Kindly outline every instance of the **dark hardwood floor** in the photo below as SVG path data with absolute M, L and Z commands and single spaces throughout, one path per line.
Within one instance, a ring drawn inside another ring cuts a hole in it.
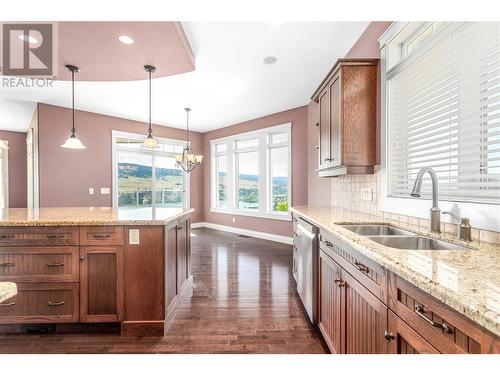
M 139 338 L 123 337 L 115 333 L 91 333 L 0 335 L 0 353 L 324 353 L 328 350 L 318 330 L 309 323 L 295 289 L 295 283 L 290 272 L 292 257 L 291 246 L 253 238 L 245 238 L 232 234 L 203 228 L 192 230 L 192 256 L 193 290 L 181 303 L 180 309 L 163 338 Z

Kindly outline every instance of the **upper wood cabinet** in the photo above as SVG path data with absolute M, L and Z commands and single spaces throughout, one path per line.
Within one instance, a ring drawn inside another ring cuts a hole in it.
M 377 74 L 378 59 L 340 59 L 335 65 L 312 96 L 312 100 L 319 103 L 319 159 L 317 171 L 320 177 L 328 177 L 346 174 L 354 174 L 373 173 L 376 162 L 376 120 Z

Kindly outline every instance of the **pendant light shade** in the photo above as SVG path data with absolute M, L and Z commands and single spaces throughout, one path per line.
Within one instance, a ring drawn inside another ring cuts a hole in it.
M 148 135 L 146 139 L 145 139 L 143 143 L 143 147 L 148 148 L 156 148 L 159 146 L 158 145 L 157 141 L 153 138 L 152 133 L 151 112 L 151 88 L 152 74 L 156 69 L 157 68 L 151 65 L 145 65 L 144 68 L 147 73 L 148 71 L 149 79 L 149 116 L 148 131 Z
M 189 112 L 192 110 L 189 108 L 185 108 L 186 114 L 186 146 L 184 147 L 182 155 L 176 155 L 175 160 L 176 158 L 176 165 L 181 168 L 187 173 L 190 173 L 196 166 L 200 165 L 203 159 L 203 155 L 197 155 L 193 152 L 191 147 L 191 143 L 189 139 Z
M 86 148 L 82 143 L 76 136 L 75 119 L 75 109 L 74 100 L 75 96 L 74 92 L 75 82 L 75 73 L 79 73 L 79 67 L 72 65 L 66 65 L 66 68 L 71 72 L 72 82 L 72 122 L 71 135 L 61 147 L 69 149 L 84 149 Z

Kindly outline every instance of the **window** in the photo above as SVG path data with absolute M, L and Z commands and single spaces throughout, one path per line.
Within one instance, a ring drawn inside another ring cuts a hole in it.
M 290 187 L 290 139 L 291 123 L 286 124 L 216 140 L 211 140 L 212 160 L 212 202 L 211 207 L 213 211 L 261 217 L 266 217 L 289 220 L 289 209 L 291 200 Z
M 188 176 L 181 169 L 175 166 L 175 156 L 182 153 L 183 147 L 183 141 L 156 138 L 160 146 L 154 150 L 142 148 L 144 137 L 140 135 L 113 131 L 114 179 L 114 206 L 122 208 L 157 208 L 166 207 L 179 208 L 188 206 Z
M 399 45 L 403 48 L 399 61 L 393 61 L 386 73 L 386 98 L 388 195 L 392 197 L 408 197 L 418 171 L 425 166 L 432 167 L 437 173 L 439 181 L 439 196 L 441 200 L 500 204 L 500 23 L 439 23 L 435 24 L 425 24 L 405 40 L 394 40 L 388 43 Z M 428 198 L 431 193 L 430 179 L 424 179 L 423 194 Z M 399 34 L 404 34 L 404 27 Z
M 0 208 L 8 208 L 8 148 L 8 141 L 0 140 L 0 200 Z
M 496 231 L 500 230 L 500 218 L 497 213 L 500 202 L 500 23 L 472 22 L 439 23 L 395 22 L 379 39 L 381 47 L 382 130 L 381 139 L 381 179 L 379 208 L 384 211 L 429 219 L 431 191 L 430 177 L 425 177 L 421 199 L 413 199 L 409 195 L 418 171 L 425 166 L 432 167 L 438 174 L 440 208 L 470 218 L 474 227 Z M 448 216 L 442 216 L 442 221 L 453 222 Z

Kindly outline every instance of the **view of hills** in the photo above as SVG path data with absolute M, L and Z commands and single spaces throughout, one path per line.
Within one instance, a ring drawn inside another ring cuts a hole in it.
M 119 206 L 151 204 L 152 174 L 152 167 L 133 163 L 129 163 L 123 162 L 118 164 Z M 166 205 L 179 205 L 182 201 L 182 197 L 184 180 L 182 170 L 175 168 L 156 168 L 156 187 L 157 193 L 163 192 L 161 196 L 157 196 L 156 201 Z M 239 206 L 246 208 L 258 208 L 258 183 L 259 175 L 239 174 Z M 279 211 L 288 211 L 288 177 L 278 176 L 272 180 L 273 209 Z M 219 172 L 219 199 L 224 200 L 226 195 L 225 188 L 226 172 Z

